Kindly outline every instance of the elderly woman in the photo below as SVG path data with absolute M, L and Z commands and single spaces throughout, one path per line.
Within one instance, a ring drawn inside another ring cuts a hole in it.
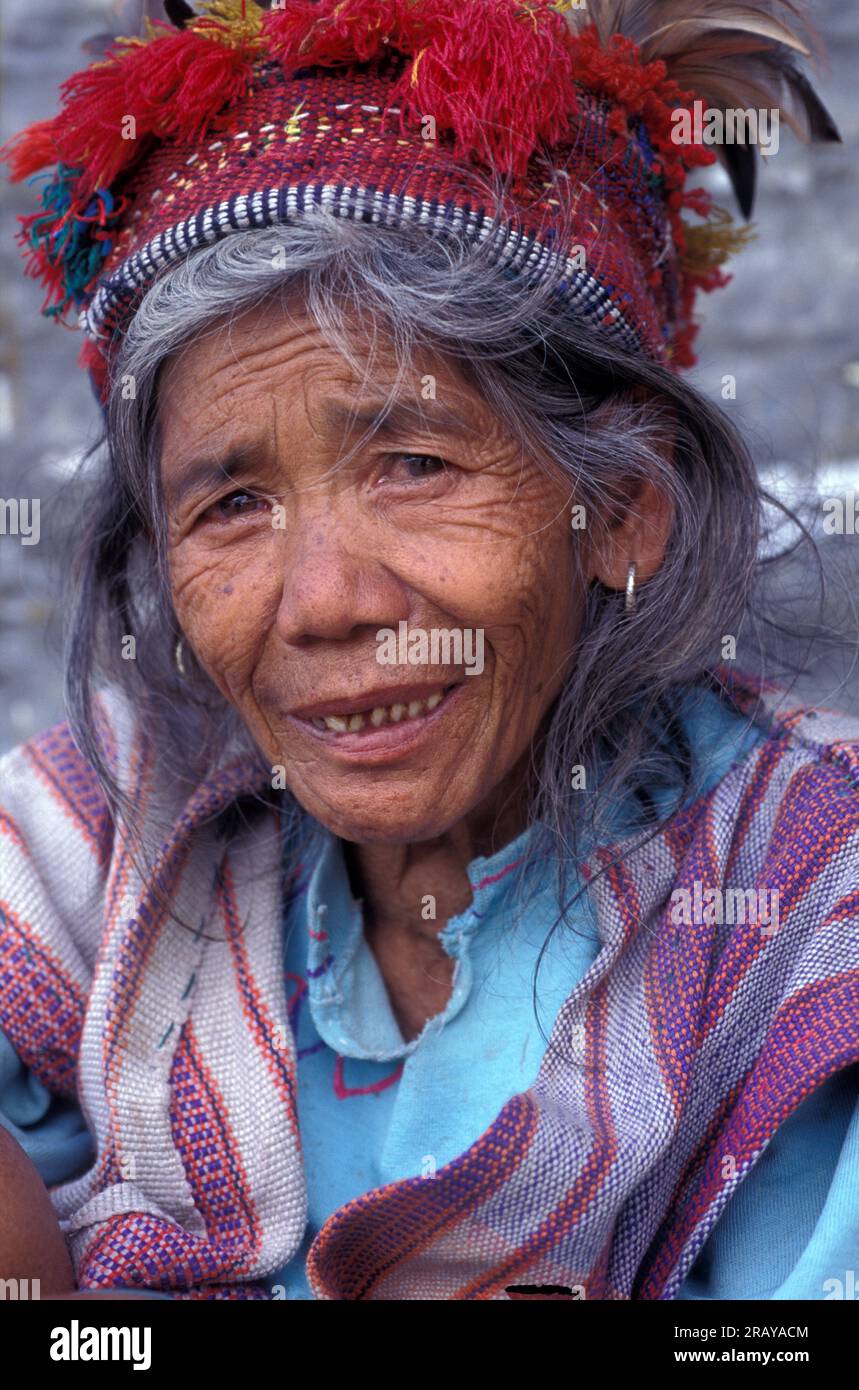
M 106 434 L 82 479 L 84 527 L 70 605 L 66 723 L 14 751 L 2 762 L 0 1072 L 6 1185 L 0 1198 L 0 1276 L 41 1279 L 43 1293 L 120 1289 L 209 1298 L 515 1299 L 518 1286 L 563 1286 L 586 1299 L 837 1298 L 855 1264 L 859 1138 L 859 727 L 840 715 L 790 705 L 779 688 L 737 673 L 734 639 L 758 605 L 762 498 L 748 452 L 728 420 L 678 375 L 693 359 L 695 292 L 724 282 L 718 265 L 743 237 L 686 177 L 713 152 L 677 139 L 675 118 L 712 96 L 698 58 L 717 55 L 721 96 L 742 106 L 748 72 L 812 137 L 837 138 L 827 114 L 788 58 L 803 42 L 780 4 L 727 6 L 724 23 L 681 24 L 668 4 L 570 6 L 512 0 L 236 5 L 220 2 L 198 17 L 187 6 L 67 83 L 61 113 L 24 131 L 6 152 L 15 177 L 59 165 L 23 235 L 55 312 L 78 308 Z M 751 206 L 753 152 L 725 147 L 742 206 Z

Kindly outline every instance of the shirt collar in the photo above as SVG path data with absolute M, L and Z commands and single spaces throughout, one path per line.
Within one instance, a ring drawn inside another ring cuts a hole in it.
M 309 1005 L 318 1033 L 335 1052 L 348 1056 L 381 1061 L 409 1055 L 421 1041 L 419 1036 L 406 1043 L 395 1018 L 380 969 L 363 933 L 362 904 L 352 896 L 343 841 L 320 825 L 314 837 L 311 870 L 303 913 L 298 911 L 294 929 L 303 930 L 307 940 L 307 981 Z M 475 857 L 466 868 L 473 893 L 472 903 L 443 927 L 438 936 L 446 951 L 459 962 L 470 936 L 491 916 L 501 911 L 523 868 L 531 832 L 528 828 L 506 846 L 492 855 Z M 467 981 L 455 981 L 450 1001 L 438 1020 L 449 1021 L 461 1008 L 467 996 Z

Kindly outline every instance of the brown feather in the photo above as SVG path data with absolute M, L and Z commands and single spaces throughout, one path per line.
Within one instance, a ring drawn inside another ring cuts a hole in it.
M 670 78 L 707 106 L 724 110 L 775 109 L 793 131 L 805 142 L 829 142 L 841 139 L 833 118 L 798 65 L 798 57 L 820 60 L 826 55 L 822 40 L 809 20 L 803 0 L 591 0 L 587 10 L 567 10 L 566 19 L 575 30 L 593 21 L 604 46 L 617 33 L 639 45 L 644 61 L 663 60 Z M 756 152 L 753 146 L 736 144 L 717 147 L 717 153 L 728 171 L 740 208 L 748 219 L 753 209 L 756 179 Z

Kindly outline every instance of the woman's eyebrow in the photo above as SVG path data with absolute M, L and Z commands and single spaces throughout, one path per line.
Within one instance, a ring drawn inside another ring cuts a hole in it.
M 229 449 L 224 456 L 212 454 L 197 457 L 176 465 L 175 471 L 164 478 L 164 495 L 168 506 L 174 508 L 198 490 L 218 485 L 226 481 L 240 483 L 242 479 L 259 471 L 261 456 L 257 450 L 241 446 Z
M 425 405 L 402 399 L 392 402 L 382 399 L 364 403 L 361 407 L 330 398 L 322 404 L 318 414 L 318 427 L 324 432 L 354 433 L 359 426 L 368 429 L 374 434 L 397 436 L 415 428 L 443 432 L 473 432 L 474 424 L 452 408 L 430 399 Z

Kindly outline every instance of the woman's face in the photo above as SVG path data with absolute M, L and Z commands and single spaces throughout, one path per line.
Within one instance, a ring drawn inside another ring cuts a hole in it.
M 582 598 L 573 573 L 568 488 L 552 481 L 445 361 L 421 359 L 399 387 L 396 411 L 350 459 L 337 467 L 383 402 L 397 374 L 394 357 L 382 356 L 368 388 L 311 321 L 268 305 L 201 339 L 167 363 L 161 382 L 162 476 L 168 515 L 172 592 L 179 623 L 200 664 L 239 714 L 261 750 L 303 806 L 333 832 L 358 843 L 415 842 L 445 833 L 465 818 L 485 816 L 514 781 L 542 717 L 560 688 L 579 628 Z

